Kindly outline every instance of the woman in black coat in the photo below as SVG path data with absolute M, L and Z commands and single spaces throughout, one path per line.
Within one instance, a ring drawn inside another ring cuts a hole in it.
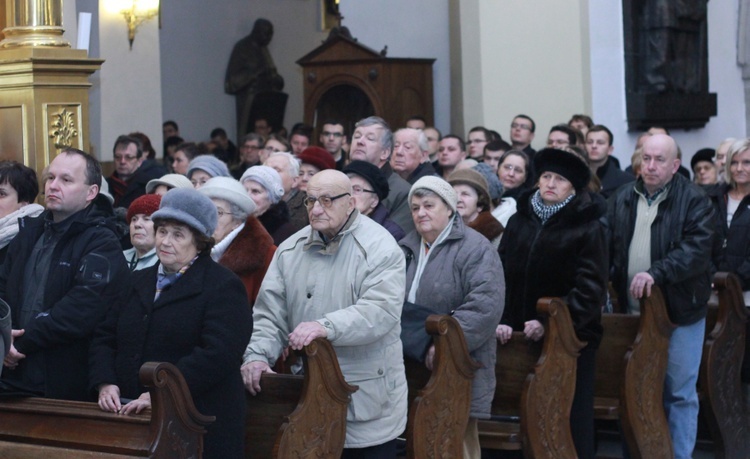
M 571 412 L 571 429 L 579 458 L 594 457 L 593 401 L 595 351 L 601 339 L 601 308 L 606 300 L 608 262 L 605 229 L 600 220 L 607 208 L 603 198 L 586 190 L 590 177 L 590 170 L 579 158 L 568 152 L 552 149 L 545 149 L 535 155 L 534 168 L 539 175 L 539 187 L 520 195 L 517 213 L 510 218 L 499 248 L 504 267 L 506 284 L 506 304 L 504 313 L 496 333 L 501 343 L 506 343 L 513 331 L 523 331 L 528 339 L 536 341 L 544 336 L 544 326 L 536 311 L 537 299 L 544 297 L 561 297 L 568 304 L 578 338 L 588 344 L 581 351 L 577 366 L 576 391 Z
M 242 355 L 251 335 L 252 319 L 244 286 L 234 274 L 211 259 L 212 236 L 217 222 L 217 210 L 209 198 L 192 189 L 173 189 L 164 196 L 159 210 L 152 215 L 156 230 L 156 248 L 160 261 L 159 265 L 136 272 L 129 295 L 113 309 L 96 333 L 91 350 L 91 386 L 99 392 L 99 405 L 103 410 L 128 414 L 150 407 L 150 394 L 139 384 L 138 370 L 146 361 L 163 361 L 175 364 L 184 376 L 196 407 L 204 415 L 216 416 L 216 421 L 208 427 L 204 442 L 204 458 L 242 458 L 244 454 L 245 395 L 240 370 Z M 120 397 L 134 399 L 122 405 Z

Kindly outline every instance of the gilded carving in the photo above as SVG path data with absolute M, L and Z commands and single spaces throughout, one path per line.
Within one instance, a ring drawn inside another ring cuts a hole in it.
M 72 140 L 78 136 L 78 130 L 76 125 L 75 114 L 67 110 L 67 108 L 63 108 L 62 111 L 52 116 L 53 121 L 50 128 L 49 137 L 54 139 L 54 144 L 57 149 L 61 149 L 72 146 Z

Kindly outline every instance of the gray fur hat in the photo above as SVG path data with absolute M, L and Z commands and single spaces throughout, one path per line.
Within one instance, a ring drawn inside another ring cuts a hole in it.
M 197 191 L 211 198 L 221 199 L 237 206 L 244 212 L 250 215 L 254 213 L 256 209 L 256 205 L 240 182 L 231 177 L 215 177 L 208 180 L 205 185 Z
M 222 176 L 227 177 L 231 176 L 225 163 L 212 155 L 198 155 L 190 162 L 188 167 L 187 178 L 190 179 L 194 170 L 202 170 L 212 177 Z
M 408 197 L 409 205 L 415 191 L 419 189 L 425 189 L 436 193 L 448 206 L 455 214 L 457 207 L 457 196 L 452 186 L 446 181 L 439 177 L 433 176 L 424 176 L 415 182 L 411 188 Z
M 175 220 L 185 224 L 208 237 L 212 236 L 216 228 L 218 220 L 218 215 L 216 207 L 210 199 L 205 195 L 194 189 L 180 188 L 175 188 L 170 190 L 162 197 L 159 209 L 151 215 L 152 220 L 169 219 Z
M 244 184 L 245 180 L 252 180 L 258 183 L 266 189 L 268 193 L 269 199 L 272 205 L 278 203 L 284 194 L 284 191 L 281 178 L 278 172 L 274 169 L 268 166 L 253 166 L 246 170 L 241 177 L 240 182 Z

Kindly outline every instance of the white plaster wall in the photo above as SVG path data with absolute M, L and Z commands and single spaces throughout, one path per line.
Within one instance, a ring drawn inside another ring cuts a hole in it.
M 588 46 L 586 15 L 588 1 L 582 0 L 576 2 L 553 0 L 508 1 L 480 0 L 478 21 L 481 37 L 480 62 L 463 62 L 464 74 L 471 65 L 482 72 L 480 92 L 483 98 L 483 110 L 473 112 L 465 109 L 466 127 L 481 124 L 500 133 L 504 138 L 508 140 L 511 121 L 516 114 L 523 113 L 533 118 L 537 125 L 536 136 L 531 145 L 535 148 L 543 148 L 549 128 L 561 122 L 567 122 L 572 114 L 586 111 L 589 91 Z M 472 19 L 461 17 L 462 27 L 471 26 Z
M 709 29 L 709 91 L 717 93 L 717 116 L 712 118 L 704 128 L 690 131 L 678 130 L 671 132 L 683 151 L 683 162 L 688 169 L 690 159 L 697 150 L 706 147 L 715 148 L 723 138 L 746 136 L 745 128 L 746 124 L 745 103 L 741 70 L 736 63 L 736 53 L 738 14 L 738 4 L 736 0 L 708 1 Z M 620 1 L 616 0 L 590 2 L 589 10 L 590 20 L 591 66 L 593 113 L 594 121 L 605 125 L 612 130 L 615 140 L 614 154 L 619 158 L 623 168 L 629 163 L 638 134 L 627 132 L 624 71 L 622 12 Z
M 274 24 L 274 38 L 268 47 L 279 72 L 285 80 L 284 92 L 289 94 L 284 124 L 288 128 L 303 119 L 302 72 L 296 61 L 320 44 L 327 34 L 320 31 L 319 2 L 314 0 L 227 0 L 217 1 L 195 0 L 162 0 L 161 56 L 163 107 L 162 120 L 173 119 L 179 124 L 181 136 L 187 140 L 200 141 L 208 140 L 211 129 L 222 126 L 231 138 L 236 138 L 235 96 L 224 94 L 224 81 L 226 69 L 233 46 L 239 40 L 249 34 L 256 19 L 267 18 Z M 163 138 L 160 133 L 154 143 L 159 146 Z
M 98 149 L 98 158 L 105 161 L 112 161 L 112 148 L 117 136 L 135 131 L 143 132 L 150 138 L 155 149 L 160 151 L 162 103 L 160 55 L 158 22 L 156 18 L 143 23 L 137 32 L 132 51 L 129 47 L 126 23 L 121 15 L 108 11 L 106 0 L 99 0 L 99 57 L 105 60 L 99 73 L 99 84 L 101 95 L 101 104 L 100 137 L 93 149 Z

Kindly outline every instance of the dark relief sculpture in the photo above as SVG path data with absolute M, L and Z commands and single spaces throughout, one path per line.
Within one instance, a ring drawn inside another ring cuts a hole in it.
M 278 73 L 276 67 L 267 47 L 273 36 L 274 31 L 272 23 L 266 19 L 257 19 L 250 34 L 236 43 L 233 49 L 227 69 L 225 80 L 225 92 L 235 95 L 237 115 L 237 133 L 238 137 L 254 130 L 254 119 L 264 117 L 275 130 L 282 126 L 287 95 L 281 92 L 284 86 L 284 80 Z
M 709 118 L 716 115 L 716 94 L 708 94 L 707 17 L 707 0 L 623 0 L 626 71 L 626 86 L 629 128 L 636 130 L 643 130 L 655 125 L 671 128 L 692 128 L 704 126 Z

